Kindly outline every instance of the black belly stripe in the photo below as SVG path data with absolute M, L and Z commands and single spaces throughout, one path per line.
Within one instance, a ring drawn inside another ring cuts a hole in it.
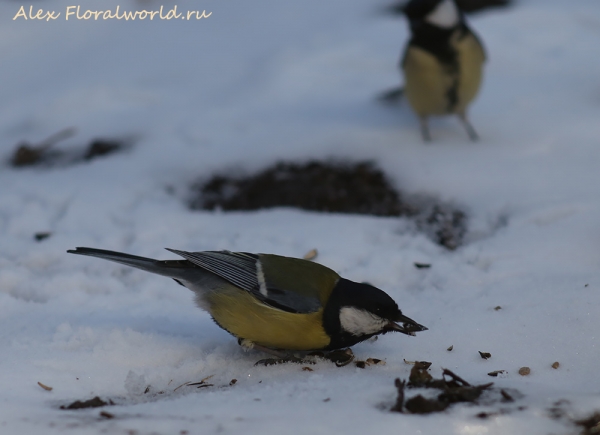
M 451 79 L 451 84 L 446 90 L 445 94 L 446 104 L 446 112 L 453 113 L 459 104 L 459 91 L 461 71 L 457 52 L 452 42 L 452 39 L 463 40 L 469 33 L 468 29 L 463 22 L 458 27 L 451 29 L 441 29 L 422 21 L 412 23 L 412 29 L 413 34 L 409 44 L 425 50 L 432 54 L 438 60 L 445 72 Z
M 452 84 L 446 93 L 447 105 L 447 112 L 454 112 L 459 101 L 458 100 L 459 77 L 456 73 Z

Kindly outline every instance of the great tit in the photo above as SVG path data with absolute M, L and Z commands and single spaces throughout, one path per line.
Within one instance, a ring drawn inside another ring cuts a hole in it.
M 185 260 L 157 260 L 106 250 L 80 247 L 66 252 L 101 258 L 172 278 L 194 292 L 197 305 L 211 315 L 216 324 L 237 338 L 241 345 L 267 352 L 280 357 L 286 355 L 283 351 L 333 350 L 348 347 L 377 335 L 395 331 L 414 336 L 415 332 L 427 330 L 427 328 L 404 316 L 392 298 L 384 292 L 373 286 L 344 279 L 331 269 L 311 261 L 275 255 L 222 251 L 190 252 L 168 249 Z
M 411 38 L 408 43 L 401 61 L 401 66 L 405 79 L 405 93 L 410 105 L 419 118 L 423 138 L 426 142 L 431 140 L 428 124 L 428 118 L 433 115 L 457 114 L 472 141 L 478 140 L 478 135 L 467 119 L 467 108 L 478 92 L 482 78 L 482 70 L 486 57 L 484 49 L 480 41 L 467 25 L 463 14 L 457 6 L 454 0 L 411 0 L 403 7 L 410 24 Z

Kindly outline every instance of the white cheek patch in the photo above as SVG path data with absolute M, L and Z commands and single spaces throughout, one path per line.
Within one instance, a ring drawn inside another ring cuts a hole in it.
M 351 307 L 343 307 L 340 311 L 339 317 L 341 326 L 344 331 L 357 336 L 377 333 L 383 330 L 384 326 L 390 322 L 378 316 L 367 311 Z
M 454 0 L 443 0 L 438 5 L 426 18 L 425 21 L 436 26 L 444 28 L 451 28 L 457 25 L 460 20 L 459 12 Z

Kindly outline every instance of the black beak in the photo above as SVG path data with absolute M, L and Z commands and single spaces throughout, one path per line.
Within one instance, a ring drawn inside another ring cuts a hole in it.
M 401 314 L 394 321 L 390 321 L 386 327 L 387 331 L 395 331 L 403 333 L 407 335 L 413 336 L 417 335 L 414 333 L 418 332 L 428 330 L 428 328 L 415 322 L 415 321 Z

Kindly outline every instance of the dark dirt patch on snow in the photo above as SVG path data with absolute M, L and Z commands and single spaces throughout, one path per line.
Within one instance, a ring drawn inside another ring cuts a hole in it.
M 332 162 L 310 161 L 306 163 L 279 162 L 254 175 L 247 176 L 215 175 L 208 179 L 203 179 L 193 184 L 189 207 L 195 209 L 232 211 L 255 210 L 276 207 L 294 207 L 306 210 L 322 212 L 358 214 L 392 217 L 407 217 L 414 221 L 417 229 L 425 233 L 437 243 L 451 250 L 461 245 L 467 228 L 467 216 L 465 212 L 454 206 L 440 202 L 434 198 L 421 197 L 417 200 L 393 187 L 384 173 L 371 162 Z

